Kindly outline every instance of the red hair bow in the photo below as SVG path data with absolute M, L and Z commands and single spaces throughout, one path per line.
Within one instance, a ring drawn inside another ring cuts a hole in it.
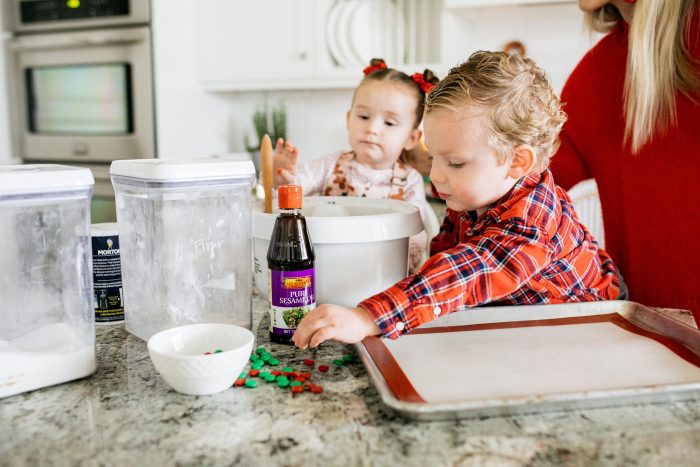
M 426 95 L 433 89 L 434 85 L 435 84 L 425 81 L 423 73 L 414 73 L 411 78 Z
M 386 69 L 387 67 L 386 63 L 382 61 L 374 65 L 370 65 L 363 69 L 364 76 L 367 76 L 375 71 L 382 69 Z

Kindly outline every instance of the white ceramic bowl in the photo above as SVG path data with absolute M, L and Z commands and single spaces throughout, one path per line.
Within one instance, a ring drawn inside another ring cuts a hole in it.
M 220 392 L 230 387 L 243 369 L 252 352 L 254 337 L 251 331 L 242 327 L 228 324 L 212 323 L 210 324 L 192 324 L 164 330 L 152 336 L 148 341 L 148 351 L 155 368 L 172 388 L 179 392 L 192 395 L 202 395 Z M 219 348 L 222 352 L 214 353 Z M 204 354 L 212 351 L 209 356 Z
M 405 277 L 408 271 L 408 238 L 424 230 L 419 209 L 409 202 L 387 199 L 373 199 L 357 197 L 304 197 L 302 211 L 306 219 L 309 232 L 315 253 L 317 303 L 331 303 L 347 306 L 354 306 L 364 299 L 387 288 Z M 278 210 L 269 215 L 262 212 L 263 204 L 259 203 L 253 209 L 253 245 L 255 273 L 254 278 L 256 288 L 267 297 L 268 290 L 267 251 Z

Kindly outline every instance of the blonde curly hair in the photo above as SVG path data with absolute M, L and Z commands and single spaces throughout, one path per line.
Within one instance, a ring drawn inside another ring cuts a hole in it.
M 477 51 L 471 55 L 467 61 L 451 69 L 446 77 L 438 83 L 426 98 L 425 115 L 438 109 L 445 109 L 458 113 L 464 112 L 466 106 L 472 106 L 484 111 L 489 145 L 495 149 L 500 163 L 504 163 L 517 145 L 525 144 L 531 146 L 535 150 L 536 162 L 533 170 L 541 173 L 547 169 L 551 157 L 559 147 L 559 133 L 566 119 L 559 99 L 550 84 L 545 73 L 530 59 L 502 52 Z

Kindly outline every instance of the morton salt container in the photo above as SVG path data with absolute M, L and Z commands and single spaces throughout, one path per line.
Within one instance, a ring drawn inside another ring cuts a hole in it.
M 126 330 L 145 340 L 161 330 L 184 324 L 214 322 L 236 324 L 250 329 L 252 325 L 251 191 L 255 176 L 252 161 L 238 161 L 221 158 L 199 158 L 182 160 L 119 160 L 112 163 L 110 171 L 115 190 L 119 233 Z
M 119 237 L 116 223 L 101 223 L 91 225 L 92 249 L 93 283 L 94 289 L 93 304 L 95 312 L 95 324 L 115 324 L 124 322 L 123 292 L 121 278 L 121 266 L 119 242 Z
M 88 169 L 57 165 L 31 165 L 0 166 L 0 285 L 0 397 L 7 396 L 87 376 L 96 370 L 95 336 L 90 259 L 90 202 L 94 180 Z

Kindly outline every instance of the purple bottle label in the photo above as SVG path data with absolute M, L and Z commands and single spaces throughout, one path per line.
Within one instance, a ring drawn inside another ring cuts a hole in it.
M 269 295 L 271 306 L 270 332 L 280 336 L 291 337 L 302 318 L 310 311 L 316 307 L 315 286 L 315 268 L 296 271 L 287 271 L 269 270 Z

